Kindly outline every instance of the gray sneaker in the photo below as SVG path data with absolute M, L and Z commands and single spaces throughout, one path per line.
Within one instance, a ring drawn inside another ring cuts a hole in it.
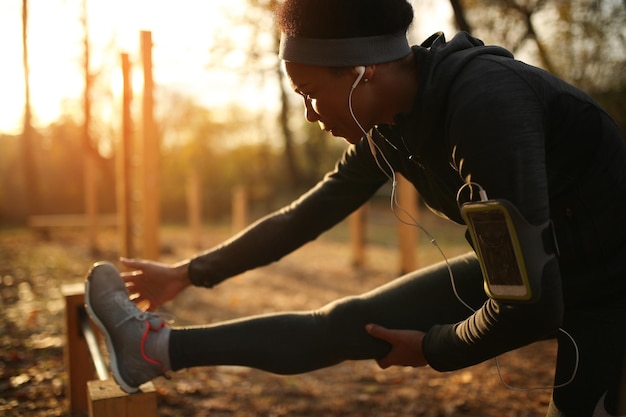
M 155 314 L 141 311 L 130 299 L 125 283 L 117 269 L 110 263 L 100 262 L 93 265 L 86 278 L 85 298 L 87 312 L 105 336 L 106 344 L 110 359 L 110 366 L 115 380 L 122 389 L 128 393 L 138 392 L 139 386 L 159 376 L 165 376 L 165 371 L 159 362 L 147 356 L 144 348 L 145 342 L 151 331 L 157 332 L 165 326 L 165 321 Z

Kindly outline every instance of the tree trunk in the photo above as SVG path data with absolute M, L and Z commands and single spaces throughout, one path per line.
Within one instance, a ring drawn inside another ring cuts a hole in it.
M 450 2 L 454 12 L 455 21 L 457 26 L 460 31 L 464 31 L 470 33 L 471 33 L 471 28 L 465 16 L 465 7 L 461 4 L 461 0 L 450 0 Z
M 285 91 L 283 79 L 285 78 L 279 63 L 276 68 L 277 76 L 280 89 L 281 111 L 280 109 L 279 121 L 284 141 L 284 150 L 285 162 L 290 178 L 290 184 L 295 188 L 301 183 L 301 174 L 296 162 L 294 146 L 293 145 L 293 135 L 288 125 L 290 111 L 287 92 Z M 279 36 L 277 32 L 276 36 L 277 44 L 278 42 Z
M 84 35 L 83 43 L 84 51 L 84 59 L 83 66 L 85 82 L 83 101 L 84 108 L 83 133 L 83 174 L 84 207 L 87 220 L 87 234 L 88 246 L 91 254 L 97 254 L 97 237 L 98 231 L 97 218 L 98 212 L 97 171 L 97 153 L 92 143 L 91 134 L 91 101 L 92 79 L 90 69 L 90 47 L 88 17 L 87 0 L 83 0 L 83 8 L 82 23 Z
M 25 101 L 21 149 L 22 162 L 25 185 L 25 191 L 23 195 L 24 209 L 25 216 L 38 212 L 41 208 L 39 180 L 35 164 L 34 155 L 34 149 L 35 133 L 32 124 L 32 115 L 30 97 L 30 76 L 28 54 L 28 0 L 22 0 L 22 35 L 23 57 L 23 66 L 25 86 Z

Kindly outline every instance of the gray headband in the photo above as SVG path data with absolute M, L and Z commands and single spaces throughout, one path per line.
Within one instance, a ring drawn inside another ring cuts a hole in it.
M 334 39 L 322 39 L 306 38 L 287 35 L 283 33 L 281 37 L 279 52 L 279 58 L 285 61 L 311 65 L 337 67 L 375 64 L 394 61 L 407 56 L 411 51 L 407 38 L 403 32 L 393 34 L 369 37 Z

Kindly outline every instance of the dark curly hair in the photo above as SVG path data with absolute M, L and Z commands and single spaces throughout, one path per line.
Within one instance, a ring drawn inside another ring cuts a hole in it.
M 407 31 L 413 20 L 413 7 L 405 0 L 286 0 L 277 6 L 275 13 L 277 26 L 283 32 L 289 35 L 308 38 L 331 39 L 374 36 Z

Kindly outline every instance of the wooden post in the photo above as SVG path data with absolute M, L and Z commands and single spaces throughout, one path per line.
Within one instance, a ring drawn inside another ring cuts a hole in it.
M 89 249 L 92 255 L 96 255 L 98 247 L 97 236 L 98 229 L 97 216 L 98 204 L 97 181 L 97 156 L 95 148 L 93 145 L 90 132 L 91 128 L 91 102 L 92 80 L 90 69 L 90 49 L 89 34 L 87 20 L 87 7 L 86 0 L 83 0 L 82 20 L 84 33 L 84 76 L 85 80 L 84 95 L 83 147 L 84 151 L 84 158 L 83 167 L 84 173 L 83 182 L 85 209 L 87 220 L 87 237 Z
M 239 186 L 234 189 L 232 199 L 232 228 L 234 233 L 243 230 L 248 224 L 248 201 L 247 194 L 246 190 L 244 186 Z
M 73 285 L 64 285 L 61 290 L 65 301 L 65 325 L 66 347 L 64 351 L 64 359 L 66 368 L 68 375 L 68 393 L 70 412 L 71 415 L 87 413 L 88 409 L 87 393 L 85 388 L 88 381 L 94 378 L 95 370 L 88 347 L 83 336 L 80 325 L 80 313 L 84 308 L 84 284 L 75 284 Z
M 189 176 L 187 184 L 187 200 L 188 218 L 190 230 L 191 242 L 191 246 L 196 249 L 201 249 L 202 223 L 202 210 L 201 195 L 202 193 L 200 179 L 197 170 L 194 169 Z
M 160 219 L 160 144 L 156 132 L 153 110 L 154 105 L 153 100 L 152 51 L 152 37 L 150 31 L 141 31 L 141 48 L 144 84 L 142 106 L 142 118 L 143 188 L 142 211 L 143 215 L 142 240 L 142 256 L 147 259 L 158 260 L 160 253 L 159 231 Z
M 355 268 L 360 268 L 365 266 L 366 229 L 367 215 L 367 205 L 364 205 L 350 215 L 349 220 L 350 235 L 352 252 L 352 266 Z
M 122 52 L 121 57 L 123 84 L 122 115 L 122 136 L 117 148 L 116 163 L 116 184 L 117 200 L 118 232 L 120 240 L 120 256 L 133 257 L 134 255 L 133 239 L 132 208 L 132 173 L 131 169 L 132 141 L 132 131 L 131 104 L 132 96 L 131 73 L 131 67 L 128 54 Z
M 412 184 L 404 177 L 399 174 L 397 176 L 397 193 L 398 203 L 402 209 L 398 209 L 398 217 L 403 220 L 398 223 L 399 259 L 399 265 L 400 273 L 403 274 L 416 269 L 417 265 L 416 255 L 417 245 L 417 228 L 414 224 L 419 220 L 418 201 L 417 192 Z
M 122 391 L 116 383 L 110 379 L 104 381 L 96 380 L 88 382 L 87 389 L 89 400 L 89 417 L 155 417 L 157 414 L 157 399 L 155 387 L 152 382 L 147 383 L 141 386 L 139 392 L 130 395 Z
M 97 182 L 96 157 L 94 149 L 87 149 L 86 152 L 83 166 L 84 168 L 84 193 L 85 208 L 87 220 L 87 238 L 89 251 L 93 255 L 97 254 L 98 250 L 98 244 L 97 240 L 98 230 L 98 203 Z

